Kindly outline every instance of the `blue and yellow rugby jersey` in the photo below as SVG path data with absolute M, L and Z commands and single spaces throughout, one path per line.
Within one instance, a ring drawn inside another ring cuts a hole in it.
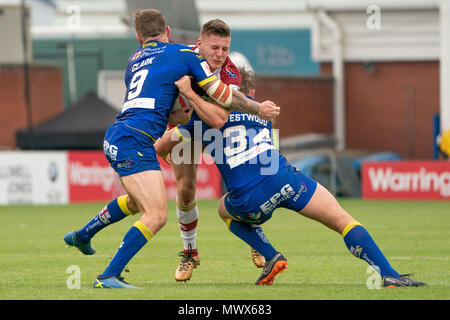
M 277 174 L 279 169 L 289 165 L 287 161 L 274 146 L 272 139 L 273 135 L 271 122 L 250 114 L 234 111 L 230 113 L 227 121 L 222 128 L 218 130 L 211 127 L 205 123 L 194 113 L 187 124 L 177 126 L 178 134 L 184 138 L 201 140 L 206 145 L 205 149 L 213 158 L 222 176 L 228 191 L 238 195 L 246 192 L 261 181 L 267 176 L 273 175 Z
M 126 92 L 122 110 L 117 116 L 117 121 L 126 125 L 148 136 L 153 140 L 158 139 L 165 131 L 168 123 L 169 115 L 179 92 L 174 82 L 186 75 L 191 75 L 200 86 L 216 78 L 210 71 L 205 59 L 185 45 L 168 43 L 157 41 L 150 41 L 139 47 L 129 59 L 125 76 Z

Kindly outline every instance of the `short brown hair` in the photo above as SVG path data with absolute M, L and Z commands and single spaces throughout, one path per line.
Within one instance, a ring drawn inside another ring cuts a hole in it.
M 164 33 L 166 29 L 166 21 L 164 16 L 159 10 L 155 9 L 144 9 L 140 10 L 135 10 L 133 16 L 134 16 L 135 26 L 136 32 L 144 39 L 151 37 L 155 37 L 159 35 Z
M 202 27 L 200 34 L 201 36 L 205 36 L 213 34 L 216 35 L 223 37 L 230 37 L 231 35 L 230 29 L 226 23 L 219 19 L 214 19 L 205 23 Z
M 249 70 L 248 70 L 244 67 L 240 67 L 238 68 L 241 78 L 241 85 L 239 91 L 240 91 L 246 95 L 249 95 L 251 90 L 255 90 L 255 76 L 253 72 Z

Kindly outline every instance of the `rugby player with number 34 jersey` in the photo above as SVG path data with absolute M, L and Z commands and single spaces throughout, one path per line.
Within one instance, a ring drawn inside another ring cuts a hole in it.
M 320 222 L 341 235 L 349 251 L 355 256 L 369 263 L 381 275 L 384 287 L 417 286 L 425 286 L 424 282 L 414 280 L 400 274 L 391 266 L 366 229 L 342 208 L 330 192 L 314 180 L 304 175 L 287 161 L 272 144 L 271 129 L 271 122 L 249 114 L 240 112 L 232 112 L 219 130 L 213 129 L 201 121 L 196 121 L 195 113 L 188 124 L 179 126 L 165 133 L 155 146 L 159 155 L 163 157 L 181 142 L 187 139 L 198 139 L 205 143 L 223 178 L 228 191 L 219 201 L 219 215 L 226 223 L 231 232 L 263 255 L 266 261 L 263 271 L 254 284 L 261 285 L 271 285 L 276 275 L 287 269 L 287 260 L 282 253 L 274 248 L 264 234 L 261 225 L 272 217 L 275 210 L 280 207 L 287 208 L 304 216 Z M 217 106 L 202 99 L 192 91 L 189 78 L 184 77 L 175 83 L 199 115 Z M 252 80 L 246 74 L 246 70 L 241 70 L 241 90 L 250 86 L 244 82 Z M 252 90 L 246 90 L 245 94 L 252 94 Z M 171 154 L 172 159 L 177 155 Z

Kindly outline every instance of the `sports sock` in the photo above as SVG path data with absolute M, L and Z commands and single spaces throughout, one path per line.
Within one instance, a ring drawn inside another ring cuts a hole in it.
M 265 236 L 261 226 L 251 225 L 234 220 L 228 218 L 227 224 L 230 231 L 260 253 L 265 257 L 266 261 L 270 261 L 274 257 L 277 252 L 273 247 Z
M 76 232 L 78 237 L 81 242 L 87 242 L 98 232 L 106 226 L 121 220 L 127 216 L 133 214 L 129 209 L 127 205 L 127 195 L 123 195 L 113 200 L 108 204 L 90 221 L 82 228 Z
M 366 229 L 358 222 L 355 221 L 348 224 L 344 229 L 342 233 L 342 236 L 347 247 L 352 254 L 357 257 L 364 260 L 372 266 L 382 277 L 389 276 L 397 278 L 401 276 L 391 266 Z
M 197 233 L 196 232 L 198 217 L 199 216 L 196 201 L 195 199 L 190 205 L 184 206 L 177 201 L 176 211 L 179 222 L 180 232 L 181 237 L 183 240 L 184 251 L 193 251 L 194 253 L 197 251 L 196 240 Z
M 153 237 L 153 233 L 141 222 L 137 221 L 129 230 L 125 235 L 121 244 L 121 245 L 106 269 L 101 275 L 101 277 L 105 277 L 116 276 L 120 275 L 123 270 L 127 264 L 140 249 Z

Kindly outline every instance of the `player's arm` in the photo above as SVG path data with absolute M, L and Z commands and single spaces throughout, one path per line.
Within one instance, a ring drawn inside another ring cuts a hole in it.
M 228 118 L 230 111 L 221 107 L 217 104 L 206 101 L 198 95 L 192 90 L 191 82 L 189 77 L 183 77 L 175 82 L 182 95 L 187 99 L 189 103 L 195 110 L 198 116 L 205 122 L 210 126 L 216 129 L 220 129 L 226 122 Z
M 170 153 L 175 146 L 184 141 L 188 141 L 192 139 L 194 132 L 195 121 L 196 117 L 191 117 L 187 124 L 179 125 L 178 126 L 166 131 L 161 138 L 157 140 L 154 144 L 155 149 L 158 155 L 162 158 L 167 162 L 170 157 Z M 191 114 L 194 109 L 191 107 Z
M 247 98 L 244 94 L 236 90 L 232 90 L 229 86 L 216 78 L 206 83 L 199 83 L 199 86 L 206 91 L 209 96 L 223 108 L 233 110 L 254 114 L 265 120 L 273 121 L 279 114 L 280 109 L 273 101 L 265 101 L 261 103 Z
M 183 48 L 179 50 L 181 59 L 189 69 L 189 73 L 194 76 L 194 78 L 199 86 L 219 105 L 224 108 L 254 114 L 266 120 L 272 121 L 274 119 L 279 115 L 280 109 L 276 104 L 271 101 L 265 101 L 262 103 L 248 99 L 245 95 L 238 91 L 232 89 L 212 74 L 206 61 L 200 56 L 188 48 Z
M 171 129 L 166 131 L 161 138 L 157 140 L 154 144 L 154 146 L 158 156 L 162 158 L 167 162 L 169 162 L 168 157 L 172 149 L 178 144 L 182 142 L 184 138 L 183 137 L 180 133 L 178 127 L 175 127 Z
M 173 125 L 185 124 L 190 121 L 189 120 L 191 116 L 194 109 L 188 106 L 185 107 L 180 109 L 176 111 L 174 111 L 169 114 L 169 123 Z

